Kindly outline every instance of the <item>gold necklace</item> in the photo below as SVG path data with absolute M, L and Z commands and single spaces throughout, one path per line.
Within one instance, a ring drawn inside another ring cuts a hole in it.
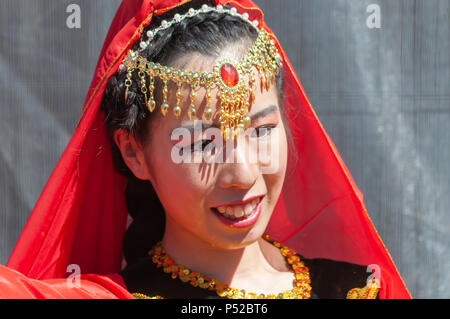
M 173 279 L 179 278 L 182 282 L 189 282 L 192 286 L 215 291 L 221 297 L 225 297 L 231 299 L 306 299 L 310 298 L 311 287 L 310 284 L 309 270 L 296 254 L 296 252 L 276 241 L 271 240 L 266 233 L 263 238 L 272 243 L 275 247 L 279 248 L 281 253 L 286 259 L 291 266 L 294 272 L 295 278 L 293 282 L 294 286 L 291 290 L 285 291 L 277 295 L 273 294 L 266 295 L 247 292 L 243 289 L 240 290 L 229 286 L 209 277 L 193 271 L 179 264 L 175 264 L 171 258 L 166 254 L 160 241 L 148 252 L 157 268 L 162 268 L 165 273 L 170 274 Z M 142 294 L 134 293 L 133 296 L 140 299 L 144 299 L 151 298 Z

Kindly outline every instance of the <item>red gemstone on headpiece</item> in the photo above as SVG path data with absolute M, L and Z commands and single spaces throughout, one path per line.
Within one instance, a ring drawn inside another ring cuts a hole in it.
M 226 64 L 223 64 L 220 70 L 223 83 L 230 88 L 235 86 L 238 84 L 239 78 L 238 72 L 234 66 L 228 63 L 224 63 Z

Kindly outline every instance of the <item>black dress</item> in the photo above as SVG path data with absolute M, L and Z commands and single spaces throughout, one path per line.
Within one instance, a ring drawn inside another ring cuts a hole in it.
M 149 256 L 132 265 L 125 268 L 120 273 L 123 278 L 127 288 L 130 293 L 139 293 L 148 296 L 160 296 L 166 299 L 220 299 L 223 297 L 218 296 L 215 291 L 192 286 L 188 283 L 183 282 L 178 278 L 172 279 L 170 274 L 164 273 L 163 268 L 157 268 Z M 346 298 L 348 291 L 354 288 L 361 288 L 366 286 L 367 279 L 370 274 L 365 266 L 325 259 L 306 259 L 297 254 L 304 263 L 309 269 L 312 289 L 311 294 L 311 299 L 342 299 Z

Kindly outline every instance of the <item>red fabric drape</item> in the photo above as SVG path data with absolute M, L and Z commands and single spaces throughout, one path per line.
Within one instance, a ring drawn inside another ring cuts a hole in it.
M 122 238 L 126 227 L 127 212 L 124 198 L 125 178 L 114 171 L 102 113 L 99 107 L 107 79 L 116 72 L 121 61 L 153 17 L 190 0 L 124 0 L 118 10 L 107 35 L 85 103 L 80 121 L 67 147 L 49 179 L 24 228 L 7 265 L 30 278 L 39 279 L 63 278 L 67 275 L 66 269 L 69 264 L 79 264 L 83 273 L 100 274 L 118 273 L 121 265 Z M 295 142 L 298 162 L 290 161 L 285 185 L 267 231 L 271 236 L 309 258 L 318 257 L 345 261 L 364 265 L 375 264 L 380 266 L 382 286 L 379 297 L 384 298 L 411 298 L 388 252 L 377 233 L 366 211 L 362 195 L 314 111 L 286 55 L 277 41 L 284 60 L 285 90 L 285 107 L 288 112 L 288 120 Z M 231 4 L 241 12 L 248 12 L 251 19 L 258 18 L 263 24 L 263 13 L 251 0 L 216 0 L 216 4 Z

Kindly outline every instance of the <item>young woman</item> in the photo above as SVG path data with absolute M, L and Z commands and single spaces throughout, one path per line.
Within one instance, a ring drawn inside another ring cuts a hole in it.
M 411 297 L 366 212 L 361 195 L 332 143 L 317 118 L 287 58 L 275 37 L 264 23 L 262 13 L 251 0 L 231 1 L 148 1 L 123 1 L 107 36 L 77 129 L 33 211 L 6 267 L 0 267 L 0 293 L 3 297 L 184 298 L 406 298 Z M 68 287 L 63 279 L 74 264 L 82 273 L 79 289 Z

